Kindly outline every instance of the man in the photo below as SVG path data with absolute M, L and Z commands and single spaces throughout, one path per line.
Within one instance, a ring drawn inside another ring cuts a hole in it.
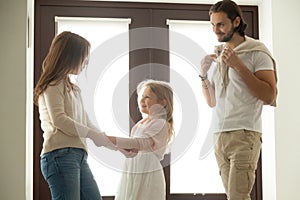
M 215 48 L 215 54 L 208 55 L 202 58 L 199 78 L 201 78 L 203 94 L 209 106 L 214 108 L 213 113 L 213 117 L 210 130 L 217 135 L 215 146 L 215 154 L 224 187 L 229 200 L 251 200 L 250 195 L 255 179 L 255 172 L 260 153 L 261 143 L 261 134 L 262 130 L 261 119 L 262 108 L 264 104 L 275 105 L 276 94 L 277 96 L 275 62 L 268 50 L 262 43 L 247 36 L 244 32 L 247 26 L 243 19 L 241 10 L 237 4 L 230 0 L 226 0 L 218 2 L 212 6 L 209 13 L 212 26 L 218 40 L 221 44 Z M 216 65 L 211 66 L 214 60 Z M 207 74 L 209 70 L 210 81 Z

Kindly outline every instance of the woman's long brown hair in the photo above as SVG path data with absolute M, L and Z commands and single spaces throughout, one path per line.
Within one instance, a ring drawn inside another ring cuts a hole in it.
M 74 33 L 67 31 L 65 31 L 56 36 L 53 40 L 48 53 L 43 62 L 42 67 L 42 73 L 40 78 L 35 87 L 34 92 L 34 102 L 38 107 L 38 99 L 41 94 L 47 89 L 48 85 L 55 85 L 62 81 L 66 81 L 67 86 L 70 91 L 73 87 L 73 84 L 71 83 L 68 75 L 72 72 L 77 71 L 85 59 L 89 55 L 90 43 L 86 39 Z

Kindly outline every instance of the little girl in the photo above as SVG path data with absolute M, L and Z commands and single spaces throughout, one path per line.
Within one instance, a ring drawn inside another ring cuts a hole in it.
M 173 135 L 173 93 L 172 89 L 168 83 L 161 81 L 147 80 L 140 83 L 137 88 L 139 109 L 143 116 L 143 117 L 132 129 L 130 138 L 108 137 L 128 158 L 125 162 L 124 171 L 120 183 L 118 191 L 114 200 L 166 200 L 166 187 L 163 169 L 160 163 L 164 156 L 167 147 Z

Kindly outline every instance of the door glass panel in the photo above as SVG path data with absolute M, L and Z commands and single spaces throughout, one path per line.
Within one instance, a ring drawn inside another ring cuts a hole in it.
M 128 35 L 130 19 L 100 18 L 57 17 L 55 18 L 57 35 L 64 31 L 70 31 L 79 34 L 88 40 L 91 44 L 91 54 L 89 62 L 88 69 L 76 77 L 72 77 L 74 81 L 79 82 L 85 106 L 87 111 L 93 122 L 109 135 L 122 136 L 129 131 L 129 124 L 128 103 L 129 95 L 128 80 L 129 66 L 129 39 Z M 100 157 L 108 157 L 107 155 L 115 154 L 111 157 L 118 158 L 121 164 L 124 159 L 115 152 L 102 147 L 100 148 L 95 148 L 97 152 L 90 152 L 88 162 L 98 185 L 102 196 L 114 196 L 117 188 L 116 182 L 120 179 L 121 171 L 116 167 L 112 167 L 112 165 Z M 116 114 L 113 108 L 116 97 L 121 96 L 117 92 L 122 90 L 122 104 L 117 107 L 123 109 L 122 120 L 121 125 L 116 119 Z M 122 42 L 115 43 L 122 38 Z M 120 84 L 121 80 L 124 84 Z M 117 165 L 122 167 L 122 164 Z M 121 48 L 123 50 L 118 52 Z M 80 78 L 81 74 L 83 78 Z M 92 91 L 88 91 L 92 88 Z
M 224 193 L 223 185 L 219 176 L 218 168 L 211 148 L 207 156 L 200 157 L 200 151 L 208 133 L 211 117 L 211 109 L 208 107 L 202 94 L 201 81 L 198 76 L 199 72 L 200 60 L 204 56 L 205 52 L 212 53 L 217 41 L 212 32 L 210 23 L 201 21 L 168 20 L 170 35 L 170 65 L 171 71 L 170 80 L 175 92 L 180 90 L 182 84 L 178 85 L 178 75 L 186 83 L 188 88 L 192 91 L 193 95 L 189 95 L 187 92 L 176 96 L 174 113 L 175 131 L 176 136 L 181 135 L 193 134 L 183 155 L 178 158 L 172 160 L 170 178 L 170 193 Z M 191 126 L 196 126 L 196 129 L 191 133 L 182 128 L 184 114 L 181 112 L 185 109 L 194 109 L 198 114 L 195 121 L 192 116 L 188 116 L 190 121 Z M 177 52 L 186 47 L 187 43 L 191 43 L 187 46 L 189 54 L 194 54 L 199 60 L 194 60 L 184 53 Z M 194 105 L 184 105 L 184 98 L 188 98 L 190 102 L 194 102 Z

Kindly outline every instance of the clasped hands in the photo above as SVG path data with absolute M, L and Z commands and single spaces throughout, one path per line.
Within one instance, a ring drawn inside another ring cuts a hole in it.
M 138 153 L 138 149 L 126 149 L 118 147 L 117 146 L 117 150 L 121 152 L 125 157 L 130 158 L 135 157 Z M 115 146 L 117 142 L 116 141 L 116 137 L 112 136 L 107 136 L 111 143 L 113 143 Z
M 118 148 L 118 149 L 125 157 L 130 158 L 135 157 L 138 153 L 138 149 L 128 149 Z
M 112 150 L 118 150 L 128 158 L 129 158 L 133 157 L 137 155 L 138 151 L 137 149 L 126 149 L 120 148 L 116 146 L 116 137 L 106 135 L 105 132 L 100 132 L 99 130 L 99 133 L 95 132 L 89 132 L 87 136 L 87 138 L 90 138 L 97 147 L 105 146 L 106 147 Z

